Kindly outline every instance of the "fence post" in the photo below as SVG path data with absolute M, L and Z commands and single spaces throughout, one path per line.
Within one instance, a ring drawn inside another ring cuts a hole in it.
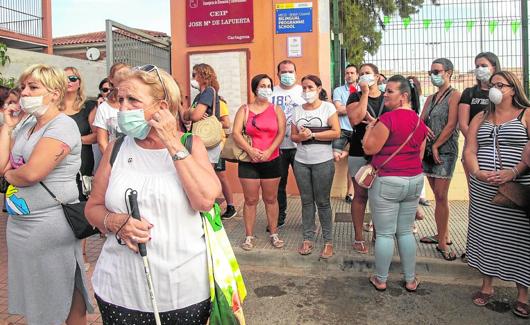
M 339 34 L 340 34 L 339 8 L 339 0 L 333 0 L 333 84 L 331 88 L 332 90 L 340 85 L 341 81 L 341 55 Z
M 110 70 L 114 62 L 113 57 L 114 59 L 113 42 L 113 35 L 112 33 L 113 29 L 113 25 L 111 20 L 106 20 L 106 56 L 105 56 L 107 67 L 107 76 L 110 72 Z
M 529 63 L 530 58 L 529 47 L 529 41 L 528 18 L 528 0 L 521 0 L 521 6 L 522 28 L 522 53 L 523 59 L 522 57 L 523 69 L 523 83 L 525 91 L 528 97 L 530 94 L 530 87 L 529 83 L 530 71 L 529 67 L 530 61 Z

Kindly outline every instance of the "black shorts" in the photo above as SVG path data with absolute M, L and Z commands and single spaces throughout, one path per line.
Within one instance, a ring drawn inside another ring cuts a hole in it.
M 219 161 L 215 164 L 214 165 L 214 170 L 217 172 L 225 171 L 226 169 L 226 163 L 225 159 L 221 158 L 219 158 Z
M 280 177 L 280 158 L 278 157 L 271 161 L 259 163 L 245 162 L 238 162 L 238 174 L 239 178 L 254 179 L 271 179 Z

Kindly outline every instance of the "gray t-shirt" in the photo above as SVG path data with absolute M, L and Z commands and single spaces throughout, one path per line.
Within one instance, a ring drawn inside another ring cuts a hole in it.
M 81 138 L 79 130 L 74 120 L 62 113 L 61 113 L 37 131 L 29 135 L 36 123 L 28 123 L 20 128 L 16 136 L 10 159 L 13 168 L 18 168 L 28 161 L 35 147 L 42 138 L 51 138 L 61 141 L 70 148 L 70 152 L 50 173 L 42 182 L 54 193 L 62 203 L 73 203 L 78 201 L 78 189 L 76 183 L 76 176 L 81 164 Z M 40 183 L 25 187 L 16 187 L 11 185 L 6 194 L 6 207 L 10 215 L 35 215 L 45 213 L 53 209 L 59 208 L 58 204 L 43 187 Z M 60 152 L 50 152 L 50 159 Z

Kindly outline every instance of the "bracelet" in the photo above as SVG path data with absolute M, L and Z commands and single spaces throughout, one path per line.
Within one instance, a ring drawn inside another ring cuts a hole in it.
M 112 231 L 108 228 L 107 223 L 109 215 L 110 217 L 111 212 L 110 212 L 106 213 L 106 214 L 104 218 L 104 221 L 103 222 L 105 230 L 109 233 L 112 233 Z
M 511 168 L 511 170 L 514 174 L 514 177 L 511 179 L 514 180 L 519 176 L 519 173 L 515 166 Z

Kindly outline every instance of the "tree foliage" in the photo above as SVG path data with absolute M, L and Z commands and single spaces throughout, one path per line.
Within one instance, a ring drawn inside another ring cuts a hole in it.
M 340 0 L 339 5 L 339 14 L 343 36 L 343 46 L 347 52 L 347 58 L 349 62 L 358 65 L 362 63 L 366 53 L 375 54 L 381 44 L 382 32 L 385 27 L 383 20 L 383 16 L 391 16 L 397 13 L 403 18 L 408 17 L 417 12 L 422 6 L 425 0 Z
M 5 66 L 8 62 L 11 62 L 10 58 L 7 53 L 7 49 L 8 49 L 6 45 L 2 43 L 0 43 L 0 64 L 1 66 Z M 15 80 L 13 77 L 9 78 L 6 78 L 2 77 L 2 73 L 0 73 L 0 86 L 5 86 L 9 88 L 13 88 L 15 85 Z

